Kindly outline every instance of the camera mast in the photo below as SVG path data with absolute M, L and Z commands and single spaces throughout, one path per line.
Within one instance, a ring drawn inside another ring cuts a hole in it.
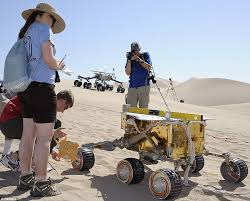
M 169 78 L 169 84 L 166 95 L 165 94 L 165 98 L 166 98 L 169 92 L 172 91 L 172 95 L 174 100 L 175 101 L 179 102 L 179 100 L 177 96 L 173 82 L 171 78 Z

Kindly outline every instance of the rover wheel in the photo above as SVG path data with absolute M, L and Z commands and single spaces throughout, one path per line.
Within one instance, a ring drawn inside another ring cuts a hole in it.
M 101 85 L 100 90 L 101 91 L 105 91 L 105 86 Z
M 108 90 L 110 87 L 110 85 L 108 83 L 105 88 Z
M 86 82 L 84 82 L 83 87 L 83 88 L 87 88 L 88 83 Z
M 95 161 L 95 157 L 93 151 L 91 149 L 84 147 L 82 147 L 78 149 L 77 158 L 77 160 L 72 162 L 72 165 L 73 169 L 81 171 L 87 170 L 91 169 L 94 165 Z
M 102 86 L 101 84 L 97 84 L 97 87 L 96 87 L 98 91 L 100 91 Z
M 120 93 L 120 88 L 118 86 L 117 91 L 117 93 Z
M 142 181 L 144 177 L 144 168 L 143 164 L 140 160 L 133 158 L 126 158 L 118 163 L 117 168 L 116 175 L 119 181 L 120 181 L 127 184 L 134 184 L 138 183 Z
M 109 88 L 110 91 L 112 91 L 114 87 L 112 86 L 114 85 L 110 85 Z
M 120 93 L 124 93 L 125 92 L 125 88 L 121 88 L 120 91 Z
M 181 178 L 174 170 L 168 169 L 161 169 L 152 173 L 149 179 L 149 189 L 154 197 L 156 197 L 159 199 L 165 199 L 171 197 L 176 197 L 181 193 L 182 187 L 182 182 Z
M 190 169 L 190 172 L 193 173 L 199 172 L 199 171 L 203 169 L 204 165 L 204 158 L 201 154 L 201 156 L 195 156 L 195 159 L 193 164 Z M 181 168 L 185 171 L 187 166 L 188 165 L 183 164 L 182 166 L 181 164 Z
M 105 91 L 105 86 L 101 85 L 103 84 L 98 84 L 97 86 L 97 90 L 100 91 Z
M 92 85 L 92 83 L 88 83 L 87 85 L 87 89 L 91 89 Z
M 77 87 L 81 87 L 82 83 L 83 82 L 78 81 Z
M 220 168 L 220 171 L 223 178 L 228 181 L 231 182 L 237 183 L 242 181 L 247 177 L 248 173 L 248 168 L 246 163 L 242 159 L 236 158 L 231 160 L 230 160 L 228 164 L 227 165 L 226 161 L 223 162 Z
M 77 87 L 78 85 L 78 80 L 75 80 L 74 82 L 74 86 Z

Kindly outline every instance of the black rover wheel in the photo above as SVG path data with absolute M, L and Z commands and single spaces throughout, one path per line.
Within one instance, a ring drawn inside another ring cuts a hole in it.
M 114 85 L 110 85 L 109 88 L 110 91 L 112 91 L 114 87 L 112 86 Z
M 117 93 L 124 93 L 125 92 L 125 88 L 124 88 L 120 86 L 120 87 L 117 88 Z
M 105 90 L 108 90 L 110 86 L 108 83 L 105 88 L 107 89 Z
M 74 86 L 77 86 L 78 81 L 76 79 L 74 82 Z
M 123 93 L 125 92 L 125 88 L 121 88 L 120 92 Z
M 101 85 L 103 84 L 98 84 L 97 86 L 97 90 L 100 91 L 105 91 L 105 86 Z
M 74 86 L 77 87 L 78 87 L 78 85 L 79 81 L 77 80 L 74 81 Z
M 223 178 L 228 181 L 231 182 L 237 183 L 242 181 L 247 177 L 248 173 L 248 168 L 246 163 L 242 159 L 236 158 L 231 160 L 230 160 L 228 164 L 227 165 L 226 161 L 223 162 L 220 168 L 220 171 Z
M 83 82 L 78 81 L 77 83 L 77 87 L 81 87 L 82 83 Z
M 160 199 L 163 199 L 176 197 L 181 193 L 182 187 L 182 182 L 181 177 L 173 170 L 169 169 L 165 168 L 167 169 L 161 169 L 156 171 L 152 173 L 149 179 L 149 190 L 151 191 L 152 195 Z
M 195 160 L 193 164 L 190 169 L 191 174 L 192 173 L 196 173 L 203 169 L 204 165 L 204 158 L 201 154 L 201 156 L 195 156 Z M 187 167 L 187 165 L 183 165 L 185 164 L 181 165 L 181 168 L 185 171 Z
M 100 89 L 101 91 L 105 91 L 105 86 L 102 85 Z
M 126 158 L 118 163 L 117 168 L 116 175 L 119 181 L 120 181 L 127 184 L 135 184 L 140 182 L 143 180 L 145 172 L 144 173 L 144 168 L 143 164 L 140 160 L 133 158 Z
M 97 89 L 99 92 L 102 85 L 100 84 L 98 84 L 96 88 L 97 88 Z
M 88 83 L 86 82 L 84 82 L 83 87 L 83 88 L 87 88 Z
M 94 165 L 95 161 L 95 157 L 93 151 L 91 149 L 84 147 L 82 147 L 78 149 L 77 158 L 77 160 L 72 162 L 73 169 L 81 171 L 87 170 L 91 169 Z
M 87 83 L 87 84 L 86 88 L 89 89 L 91 89 L 92 85 L 92 83 Z

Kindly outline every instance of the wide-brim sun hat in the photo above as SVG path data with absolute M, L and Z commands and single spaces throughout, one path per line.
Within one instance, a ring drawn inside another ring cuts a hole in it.
M 45 12 L 49 14 L 54 17 L 56 21 L 51 29 L 54 34 L 62 32 L 65 28 L 66 27 L 65 23 L 63 19 L 56 11 L 52 6 L 46 3 L 41 3 L 37 5 L 36 8 L 33 9 L 29 9 L 22 12 L 22 16 L 26 21 L 32 13 L 36 11 L 40 11 Z

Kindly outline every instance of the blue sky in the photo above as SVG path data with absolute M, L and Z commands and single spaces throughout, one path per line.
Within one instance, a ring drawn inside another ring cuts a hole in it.
M 54 36 L 57 49 L 58 60 L 67 54 L 66 63 L 74 72 L 73 80 L 78 74 L 91 76 L 90 69 L 111 71 L 115 68 L 117 77 L 124 81 L 128 79 L 124 72 L 124 66 L 126 61 L 125 54 L 130 48 L 130 43 L 136 41 L 140 42 L 143 51 L 149 51 L 157 76 L 168 79 L 170 77 L 175 80 L 183 81 L 193 77 L 205 78 L 210 77 L 218 77 L 232 79 L 250 83 L 250 0 L 160 0 L 156 1 L 142 0 L 133 1 L 129 0 L 124 1 L 112 0 L 101 1 L 97 0 L 76 0 L 72 1 L 60 0 L 55 1 L 43 1 L 52 4 L 65 19 L 67 26 L 64 32 Z M 25 24 L 20 14 L 23 10 L 35 7 L 40 1 L 30 1 L 10 0 L 1 2 L 0 23 L 1 27 L 0 48 L 0 75 L 3 71 L 4 60 L 8 51 L 14 43 L 21 27 Z

